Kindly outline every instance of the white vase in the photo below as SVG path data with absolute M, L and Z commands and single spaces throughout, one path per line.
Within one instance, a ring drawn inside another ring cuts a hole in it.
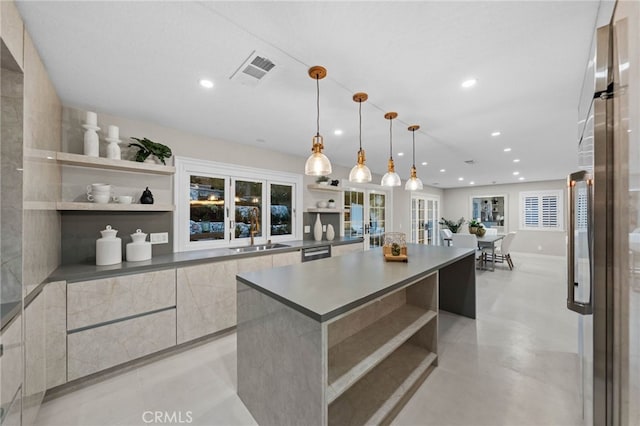
M 100 128 L 96 126 L 88 125 L 89 124 L 81 126 L 86 130 L 84 134 L 84 155 L 95 157 L 99 157 L 99 138 L 97 132 Z
M 109 142 L 106 149 L 107 157 L 107 158 L 120 160 L 121 158 L 121 150 L 118 144 L 121 141 L 118 139 L 107 138 L 105 139 Z
M 318 213 L 317 216 L 314 226 L 314 228 L 313 232 L 315 241 L 321 241 L 322 239 L 322 224 L 320 220 L 320 216 Z
M 335 237 L 335 232 L 333 227 L 332 224 L 328 224 L 327 226 L 326 237 L 328 241 L 332 241 Z

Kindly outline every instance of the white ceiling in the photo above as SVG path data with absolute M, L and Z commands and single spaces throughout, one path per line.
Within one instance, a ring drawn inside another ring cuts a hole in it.
M 352 101 L 353 92 L 367 91 L 370 100 L 363 105 L 363 146 L 367 152 L 367 164 L 375 173 L 385 173 L 389 147 L 388 121 L 382 117 L 387 110 L 400 113 L 394 124 L 394 156 L 397 170 L 405 180 L 411 165 L 411 134 L 405 128 L 410 124 L 422 125 L 416 136 L 416 166 L 424 183 L 444 188 L 468 185 L 472 179 L 476 185 L 517 182 L 516 170 L 529 181 L 562 178 L 576 167 L 577 103 L 599 5 L 597 1 L 511 2 L 479 1 L 469 2 L 49 2 L 24 1 L 17 3 L 63 103 L 157 123 L 217 138 L 307 157 L 315 130 L 315 82 L 307 76 L 307 67 L 320 64 L 328 68 L 328 78 L 320 81 L 321 101 L 321 133 L 325 138 L 325 152 L 334 163 L 350 167 L 355 163 L 358 139 L 357 104 Z M 268 77 L 255 88 L 228 79 L 254 49 L 277 64 Z M 462 89 L 460 83 L 470 76 L 479 80 L 475 88 Z M 209 92 L 198 85 L 200 78 L 212 79 L 216 86 Z M 337 127 L 345 132 L 342 136 L 333 136 Z M 180 141 L 159 141 L 175 147 Z M 489 135 L 498 129 L 502 134 L 498 138 Z M 473 158 L 474 166 L 463 163 Z

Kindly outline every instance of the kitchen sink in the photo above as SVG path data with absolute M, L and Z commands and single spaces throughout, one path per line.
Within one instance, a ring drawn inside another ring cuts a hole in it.
M 284 244 L 277 243 L 273 244 L 265 244 L 232 248 L 228 249 L 234 252 L 239 253 L 255 252 L 262 251 L 279 248 L 289 247 L 291 246 Z

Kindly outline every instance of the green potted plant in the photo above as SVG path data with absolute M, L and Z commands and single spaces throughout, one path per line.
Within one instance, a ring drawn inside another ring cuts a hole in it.
M 135 161 L 140 162 L 150 161 L 149 156 L 154 155 L 162 164 L 166 165 L 165 159 L 172 156 L 172 152 L 170 148 L 162 144 L 154 142 L 146 138 L 141 138 L 131 137 L 131 139 L 136 140 L 136 143 L 130 143 L 129 147 L 135 146 L 139 149 L 135 157 Z
M 474 219 L 473 219 L 468 222 L 469 230 L 469 232 L 472 234 L 477 234 L 478 229 L 483 225 L 478 221 Z
M 330 180 L 331 179 L 327 176 L 320 176 L 316 179 L 316 183 L 322 185 L 328 185 Z
M 463 225 L 465 221 L 464 217 L 461 217 L 458 221 L 454 221 L 446 219 L 442 217 L 440 222 L 438 223 L 443 226 L 444 226 L 449 229 L 452 233 L 457 233 L 461 225 L 462 226 Z

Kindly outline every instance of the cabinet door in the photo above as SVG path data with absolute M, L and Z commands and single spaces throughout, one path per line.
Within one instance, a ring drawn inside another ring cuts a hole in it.
M 346 254 L 356 252 L 363 251 L 363 243 L 356 243 L 352 244 L 348 244 L 335 246 L 332 246 L 332 257 L 340 256 Z
M 177 340 L 178 344 L 186 342 L 236 325 L 236 284 L 237 262 L 233 260 L 181 268 L 177 272 Z
M 67 329 L 71 330 L 146 313 L 176 305 L 175 284 L 175 269 L 159 271 L 81 282 L 67 284 Z
M 46 388 L 48 389 L 62 384 L 66 382 L 67 373 L 66 369 L 67 365 L 67 339 L 66 317 L 67 313 L 66 304 L 66 281 L 47 283 L 43 291 L 45 299 L 46 308 L 45 313 L 46 351 Z
M 25 369 L 23 405 L 23 425 L 31 425 L 35 423 L 38 411 L 46 389 L 46 367 L 45 344 L 45 297 L 43 292 L 41 291 L 24 310 L 25 321 L 24 328 L 24 350 Z
M 140 316 L 135 318 L 116 322 L 68 334 L 68 379 L 73 380 L 141 357 L 175 345 L 176 341 L 176 309 L 169 309 L 160 312 Z
M 293 252 L 281 253 L 272 255 L 272 259 L 273 267 L 277 267 L 290 265 L 294 264 L 301 263 L 301 255 L 300 251 L 295 251 Z
M 0 369 L 2 373 L 0 376 L 0 408 L 7 411 L 11 405 L 17 403 L 20 410 L 21 402 L 21 388 L 23 380 L 22 334 L 22 318 L 19 314 L 1 332 L 2 350 L 0 357 Z

